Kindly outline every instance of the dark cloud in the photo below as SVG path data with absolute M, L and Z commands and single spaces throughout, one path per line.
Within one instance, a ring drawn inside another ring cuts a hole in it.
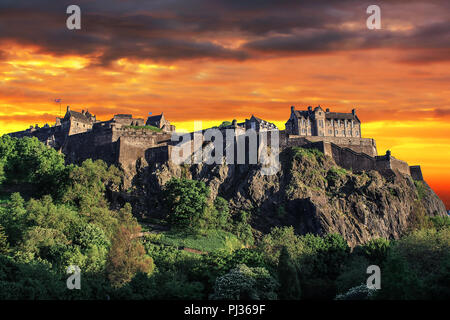
M 162 60 L 199 59 L 230 59 L 239 60 L 271 56 L 294 55 L 364 49 L 393 47 L 418 52 L 408 52 L 401 62 L 413 63 L 449 60 L 450 24 L 444 13 L 449 7 L 448 2 L 439 0 L 431 1 L 380 1 L 384 30 L 374 31 L 365 29 L 366 9 L 370 2 L 351 0 L 336 1 L 332 0 L 305 1 L 297 0 L 180 0 L 164 1 L 122 0 L 76 1 L 82 10 L 82 30 L 72 31 L 65 29 L 66 9 L 70 2 L 43 0 L 21 1 L 3 0 L 0 4 L 0 41 L 14 41 L 21 44 L 37 46 L 41 51 L 60 55 L 75 54 L 86 55 L 102 53 L 94 64 L 105 65 L 120 58 Z M 245 39 L 243 47 L 231 49 L 221 44 L 224 40 L 232 38 Z M 406 30 L 390 28 L 397 23 L 413 24 L 414 30 Z M 341 28 L 346 23 L 352 23 L 360 27 L 352 28 Z
M 438 117 L 446 117 L 450 116 L 450 108 L 436 108 L 434 111 L 435 115 Z

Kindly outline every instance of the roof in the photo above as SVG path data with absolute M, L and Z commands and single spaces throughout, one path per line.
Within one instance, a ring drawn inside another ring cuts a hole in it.
M 349 113 L 328 112 L 324 111 L 326 119 L 343 120 L 354 120 L 360 122 L 359 118 L 355 115 L 357 114 Z M 304 110 L 305 111 L 294 110 L 294 113 L 297 118 L 307 118 L 311 117 L 312 114 L 314 114 L 314 111 Z M 320 107 L 317 107 L 313 110 L 316 110 Z
M 160 121 L 163 115 L 164 114 L 159 114 L 161 115 L 151 116 L 147 118 L 147 122 L 153 122 Z
M 354 120 L 359 121 L 359 120 L 356 115 L 355 115 L 352 113 L 342 113 L 330 112 L 326 112 L 325 115 L 326 115 L 326 119 L 346 120 Z
M 263 120 L 259 118 L 254 116 L 253 114 L 252 117 L 251 116 L 250 121 L 253 120 L 254 120 L 259 123 L 261 123 Z
M 84 114 L 80 112 L 69 110 L 68 112 L 67 110 L 66 116 L 63 118 L 66 119 L 67 117 L 68 116 L 77 120 L 78 121 L 89 123 L 91 122 L 90 117 L 89 117 Z

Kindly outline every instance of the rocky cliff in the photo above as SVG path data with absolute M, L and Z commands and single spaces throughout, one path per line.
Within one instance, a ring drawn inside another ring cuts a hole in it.
M 229 201 L 230 207 L 234 213 L 244 210 L 251 213 L 251 222 L 254 229 L 262 233 L 269 232 L 272 227 L 292 225 L 299 234 L 311 233 L 320 234 L 337 232 L 344 236 L 350 245 L 355 245 L 377 237 L 397 238 L 427 215 L 445 215 L 446 211 L 443 203 L 424 181 L 415 181 L 409 176 L 404 176 L 394 171 L 382 173 L 375 171 L 355 173 L 338 167 L 331 157 L 326 156 L 314 149 L 288 148 L 280 154 L 281 169 L 276 175 L 262 176 L 258 165 L 191 165 L 177 166 L 170 163 L 162 164 L 143 164 L 138 169 L 138 173 L 133 180 L 133 187 L 122 194 L 124 199 L 132 202 L 135 212 L 144 216 L 163 217 L 165 208 L 161 200 L 161 190 L 164 184 L 173 177 L 184 177 L 203 181 L 211 188 L 211 197 L 221 196 Z

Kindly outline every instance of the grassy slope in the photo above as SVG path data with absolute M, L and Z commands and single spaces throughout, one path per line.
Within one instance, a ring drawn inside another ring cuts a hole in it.
M 236 236 L 228 232 L 220 230 L 210 230 L 204 235 L 192 235 L 171 231 L 151 236 L 151 242 L 168 246 L 176 247 L 180 249 L 187 248 L 198 250 L 204 252 L 210 252 L 220 250 L 220 249 L 233 250 L 243 247 L 243 244 L 238 240 Z

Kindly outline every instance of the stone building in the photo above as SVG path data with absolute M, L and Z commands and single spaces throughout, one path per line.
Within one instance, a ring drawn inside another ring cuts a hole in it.
M 175 130 L 175 126 L 171 125 L 169 121 L 165 119 L 164 114 L 164 113 L 159 114 L 161 115 L 150 116 L 147 118 L 146 125 L 148 125 L 156 127 L 160 129 L 165 132 L 174 132 Z
M 275 124 L 269 122 L 262 119 L 258 118 L 253 115 L 252 115 L 250 119 L 246 119 L 244 123 L 245 129 L 247 130 L 252 129 L 257 131 L 258 132 L 263 131 L 278 130 L 278 129 Z
M 356 110 L 354 108 L 351 113 L 344 113 L 330 112 L 330 109 L 323 110 L 320 106 L 314 108 L 314 111 L 310 105 L 306 110 L 295 110 L 295 106 L 292 106 L 289 120 L 286 123 L 286 133 L 291 135 L 306 136 L 344 137 L 361 137 L 361 123 L 356 114 Z
M 14 137 L 35 137 L 47 145 L 65 153 L 67 163 L 80 163 L 87 159 L 101 159 L 108 163 L 121 166 L 126 172 L 126 184 L 129 185 L 138 167 L 155 162 L 164 163 L 172 160 L 172 150 L 179 151 L 180 145 L 171 138 L 176 129 L 162 114 L 148 117 L 146 121 L 142 118 L 135 118 L 130 114 L 118 114 L 108 121 L 99 121 L 88 111 L 76 112 L 68 107 L 64 118 L 57 118 L 54 126 L 32 127 L 24 131 L 9 133 Z M 353 171 L 363 171 L 374 170 L 389 174 L 394 171 L 411 177 L 416 180 L 423 180 L 420 166 L 410 166 L 405 162 L 395 158 L 388 152 L 384 155 L 378 156 L 375 139 L 361 137 L 361 123 L 354 110 L 350 113 L 337 113 L 324 110 L 319 106 L 313 110 L 309 106 L 307 110 L 299 111 L 292 107 L 290 117 L 286 124 L 286 130 L 279 130 L 274 124 L 254 116 L 240 123 L 235 120 L 229 125 L 218 128 L 226 136 L 226 132 L 234 131 L 232 143 L 223 139 L 223 150 L 233 150 L 233 155 L 238 155 L 242 147 L 245 155 L 242 163 L 255 163 L 250 156 L 250 146 L 256 145 L 258 151 L 262 145 L 259 132 L 267 136 L 267 143 L 272 143 L 271 136 L 278 137 L 279 149 L 283 150 L 290 147 L 316 148 L 334 159 L 337 165 Z M 206 132 L 202 131 L 190 134 L 192 138 L 186 143 L 191 144 L 190 153 L 185 155 L 183 150 L 183 157 L 189 158 L 200 148 L 211 147 Z M 201 143 L 196 147 L 193 137 L 195 133 L 200 135 Z M 145 126 L 153 126 L 162 130 L 154 130 Z
M 57 117 L 56 124 L 60 124 L 63 131 L 67 131 L 67 135 L 71 135 L 86 132 L 91 130 L 95 121 L 97 123 L 96 116 L 91 114 L 88 110 L 80 112 L 74 111 L 70 109 L 70 106 L 67 106 L 66 114 L 63 119 Z

